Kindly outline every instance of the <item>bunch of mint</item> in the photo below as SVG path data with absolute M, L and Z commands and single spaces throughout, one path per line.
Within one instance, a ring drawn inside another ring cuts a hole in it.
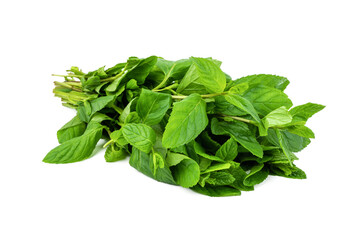
M 54 94 L 61 98 L 64 106 L 76 109 L 77 114 L 56 133 L 60 145 L 49 152 L 43 161 L 49 163 L 70 163 L 84 160 L 90 157 L 100 138 L 107 139 L 105 157 L 107 163 L 122 160 L 130 156 L 130 165 L 142 173 L 158 181 L 181 186 L 209 196 L 227 196 L 240 195 L 242 191 L 250 191 L 270 175 L 301 179 L 307 178 L 305 173 L 294 164 L 297 159 L 294 153 L 299 152 L 307 146 L 315 135 L 305 124 L 310 117 L 324 108 L 322 105 L 310 103 L 294 107 L 284 91 L 289 82 L 285 77 L 264 74 L 247 76 L 234 80 L 220 69 L 221 62 L 211 58 L 192 58 L 175 61 L 169 61 L 159 57 L 153 56 L 143 59 L 133 57 L 108 69 L 102 68 L 86 73 L 73 66 L 66 75 L 55 75 L 64 77 L 64 82 L 55 82 Z

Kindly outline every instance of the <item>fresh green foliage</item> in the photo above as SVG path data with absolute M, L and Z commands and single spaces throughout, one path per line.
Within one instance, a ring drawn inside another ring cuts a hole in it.
M 63 126 L 62 128 L 58 130 L 57 134 L 58 142 L 61 144 L 75 137 L 77 137 L 83 134 L 86 128 L 86 124 L 82 121 L 80 119 L 77 114 L 76 116 Z
M 316 135 L 305 125 L 310 117 L 324 108 L 321 104 L 308 103 L 292 108 L 292 102 L 284 92 L 290 81 L 284 77 L 265 74 L 247 76 L 234 80 L 220 69 L 221 62 L 211 58 L 193 58 L 170 61 L 154 56 L 142 59 L 133 57 L 108 69 L 104 67 L 85 73 L 77 67 L 71 67 L 67 75 L 54 75 L 64 77 L 64 82 L 55 82 L 54 96 L 61 97 L 64 106 L 76 109 L 77 114 L 56 133 L 60 144 L 48 153 L 43 161 L 49 163 L 70 163 L 84 160 L 91 157 L 101 137 L 106 140 L 105 161 L 112 162 L 123 160 L 130 156 L 129 164 L 145 175 L 158 181 L 191 189 L 196 192 L 210 196 L 238 196 L 243 191 L 252 191 L 256 185 L 262 182 L 270 175 L 296 179 L 306 179 L 306 173 L 293 164 L 298 158 L 293 154 L 304 149 Z
M 90 157 L 90 156 L 95 148 L 97 143 L 100 139 L 102 135 L 102 131 L 104 127 L 98 123 L 90 123 L 87 128 L 87 129 L 83 135 L 73 138 L 63 143 L 49 152 L 45 157 L 43 161 L 49 163 L 68 163 L 80 161 Z
M 185 144 L 196 138 L 200 133 L 204 130 L 208 123 L 208 118 L 206 112 L 206 103 L 199 94 L 192 94 L 179 102 L 175 103 L 169 119 L 164 132 L 163 141 L 163 145 L 168 148 L 172 148 L 180 146 Z
M 181 81 L 177 89 L 179 93 L 187 94 L 194 93 L 218 93 L 222 92 L 225 88 L 226 84 L 226 79 L 225 75 L 212 59 L 197 58 L 191 57 L 192 64 Z
M 143 124 L 129 123 L 130 124 L 125 124 L 122 129 L 122 131 L 123 135 L 128 142 L 133 146 L 146 153 L 150 152 L 154 144 L 156 137 L 155 133 L 153 129 L 147 125 Z
M 158 124 L 163 118 L 167 111 L 171 105 L 171 96 L 168 94 L 160 93 L 151 91 L 143 88 L 136 106 L 136 111 L 141 119 L 143 123 L 150 125 Z

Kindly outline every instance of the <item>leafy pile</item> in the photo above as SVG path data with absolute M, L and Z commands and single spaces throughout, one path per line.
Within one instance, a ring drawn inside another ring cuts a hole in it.
M 241 191 L 249 191 L 267 178 L 269 174 L 290 178 L 301 179 L 306 178 L 305 172 L 295 166 L 294 161 L 298 159 L 294 154 L 307 146 L 315 135 L 305 124 L 311 116 L 325 107 L 320 104 L 309 103 L 291 108 L 293 103 L 283 91 L 290 82 L 285 78 L 273 75 L 253 75 L 233 80 L 220 69 L 221 62 L 211 58 L 192 58 L 175 61 L 170 61 L 154 56 L 142 59 L 133 57 L 108 69 L 104 67 L 84 74 L 78 67 L 72 67 L 66 75 L 57 75 L 65 78 L 65 82 L 55 82 L 54 94 L 62 99 L 63 105 L 77 110 L 77 114 L 56 133 L 60 145 L 49 152 L 43 161 L 49 163 L 68 163 L 81 161 L 90 157 L 100 138 L 107 139 L 105 157 L 107 163 L 122 160 L 130 155 L 130 165 L 149 177 L 162 182 L 182 186 L 210 196 L 227 196 L 240 195 Z

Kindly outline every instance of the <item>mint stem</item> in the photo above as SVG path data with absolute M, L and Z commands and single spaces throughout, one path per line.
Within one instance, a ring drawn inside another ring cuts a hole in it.
M 209 98 L 217 96 L 224 95 L 228 94 L 228 92 L 220 92 L 222 93 L 217 93 L 209 94 L 201 95 L 202 98 Z M 174 96 L 173 94 L 172 98 L 177 99 L 184 99 L 189 96 L 186 95 L 182 96 L 176 95 Z
M 222 114 L 221 116 L 231 118 L 235 120 L 241 121 L 247 123 L 255 125 L 256 125 L 258 124 L 254 121 L 240 117 L 235 116 L 231 116 Z
M 165 85 L 171 74 L 176 64 L 173 64 L 173 65 L 169 71 L 165 76 L 161 83 L 152 90 L 154 91 L 160 88 L 164 85 Z

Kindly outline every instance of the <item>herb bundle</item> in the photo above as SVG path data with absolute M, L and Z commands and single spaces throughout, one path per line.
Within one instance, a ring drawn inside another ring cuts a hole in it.
M 49 163 L 70 163 L 84 160 L 90 157 L 98 142 L 102 138 L 107 140 L 106 144 L 105 161 L 112 162 L 122 160 L 130 155 L 130 165 L 142 173 L 158 181 L 181 186 L 209 196 L 227 196 L 240 195 L 241 191 L 250 191 L 270 175 L 299 179 L 307 178 L 305 173 L 295 165 L 294 161 L 299 159 L 294 154 L 307 146 L 315 135 L 305 124 L 310 117 L 324 108 L 322 105 L 310 103 L 294 107 L 284 91 L 289 82 L 285 77 L 261 74 L 244 77 L 234 80 L 220 69 L 221 62 L 211 58 L 192 58 L 175 61 L 170 61 L 154 56 L 142 59 L 131 57 L 126 62 L 107 69 L 103 67 L 87 73 L 82 72 L 78 67 L 72 67 L 66 75 L 57 75 L 65 78 L 63 82 L 55 82 L 54 95 L 62 99 L 64 106 L 76 109 L 77 114 L 56 133 L 60 144 L 48 153 L 43 161 Z

